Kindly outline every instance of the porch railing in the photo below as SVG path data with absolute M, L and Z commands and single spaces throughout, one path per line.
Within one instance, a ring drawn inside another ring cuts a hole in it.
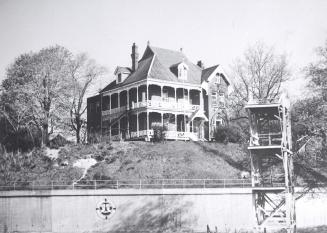
M 175 139 L 186 140 L 192 139 L 193 140 L 198 140 L 198 133 L 188 132 L 170 131 L 165 131 L 163 132 L 165 140 L 166 139 L 170 139 L 175 140 Z M 150 129 L 151 130 L 141 130 L 137 132 L 138 131 L 133 131 L 128 134 L 127 132 L 126 136 L 126 139 L 130 139 L 135 138 L 149 136 L 150 138 L 153 137 L 154 133 L 154 130 Z
M 115 114 L 131 109 L 135 109 L 145 107 L 160 109 L 179 111 L 194 111 L 199 109 L 201 105 L 194 105 L 186 103 L 181 103 L 169 101 L 164 101 L 146 100 L 148 101 L 136 102 L 132 102 L 132 104 L 129 108 L 129 106 L 124 106 L 107 110 L 102 111 L 102 115 L 104 116 L 108 115 Z

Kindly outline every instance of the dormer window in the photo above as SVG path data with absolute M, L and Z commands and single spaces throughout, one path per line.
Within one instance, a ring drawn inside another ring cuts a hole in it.
M 218 72 L 215 77 L 215 83 L 217 84 L 221 84 L 221 76 Z
M 187 78 L 188 66 L 184 63 L 183 62 L 179 64 L 178 67 L 178 78 L 182 80 L 187 80 Z
M 131 72 L 130 68 L 126 67 L 120 67 L 118 66 L 115 71 L 116 81 L 117 85 L 119 83 L 125 82 L 124 81 L 131 73 Z

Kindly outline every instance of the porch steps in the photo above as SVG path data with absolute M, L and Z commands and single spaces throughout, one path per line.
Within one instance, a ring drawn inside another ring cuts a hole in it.
M 199 139 L 196 135 L 192 134 L 190 134 L 189 137 L 190 140 L 193 141 L 199 141 Z

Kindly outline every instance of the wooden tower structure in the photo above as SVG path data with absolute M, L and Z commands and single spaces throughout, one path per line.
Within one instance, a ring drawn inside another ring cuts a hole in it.
M 253 203 L 253 208 L 255 216 L 254 227 L 257 232 L 265 232 L 268 230 L 286 229 L 288 233 L 296 233 L 296 227 L 295 205 L 294 192 L 293 161 L 290 110 L 290 104 L 287 97 L 281 97 L 279 100 L 249 101 L 245 108 L 248 111 L 250 123 L 250 143 L 248 148 L 251 156 L 252 199 Z

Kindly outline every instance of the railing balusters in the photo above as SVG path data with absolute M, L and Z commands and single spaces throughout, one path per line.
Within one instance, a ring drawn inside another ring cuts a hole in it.
M 160 189 L 169 188 L 216 188 L 220 187 L 223 188 L 234 187 L 245 188 L 251 186 L 251 180 L 247 179 L 158 179 L 148 180 L 137 179 L 133 180 L 90 180 L 89 183 L 78 185 L 81 187 L 86 187 L 97 190 L 99 187 L 112 189 L 127 188 L 136 188 L 140 189 L 149 188 L 162 188 Z M 26 186 L 26 182 L 18 183 L 20 182 L 13 182 L 5 186 L 0 186 L 0 190 L 16 190 L 25 189 L 36 190 L 49 189 L 53 190 L 57 189 L 64 189 L 68 187 L 74 189 L 78 188 L 77 184 L 75 180 L 70 184 L 61 184 L 56 186 L 55 181 L 49 181 L 52 183 L 47 185 L 43 185 L 36 183 L 38 181 L 28 181 Z

